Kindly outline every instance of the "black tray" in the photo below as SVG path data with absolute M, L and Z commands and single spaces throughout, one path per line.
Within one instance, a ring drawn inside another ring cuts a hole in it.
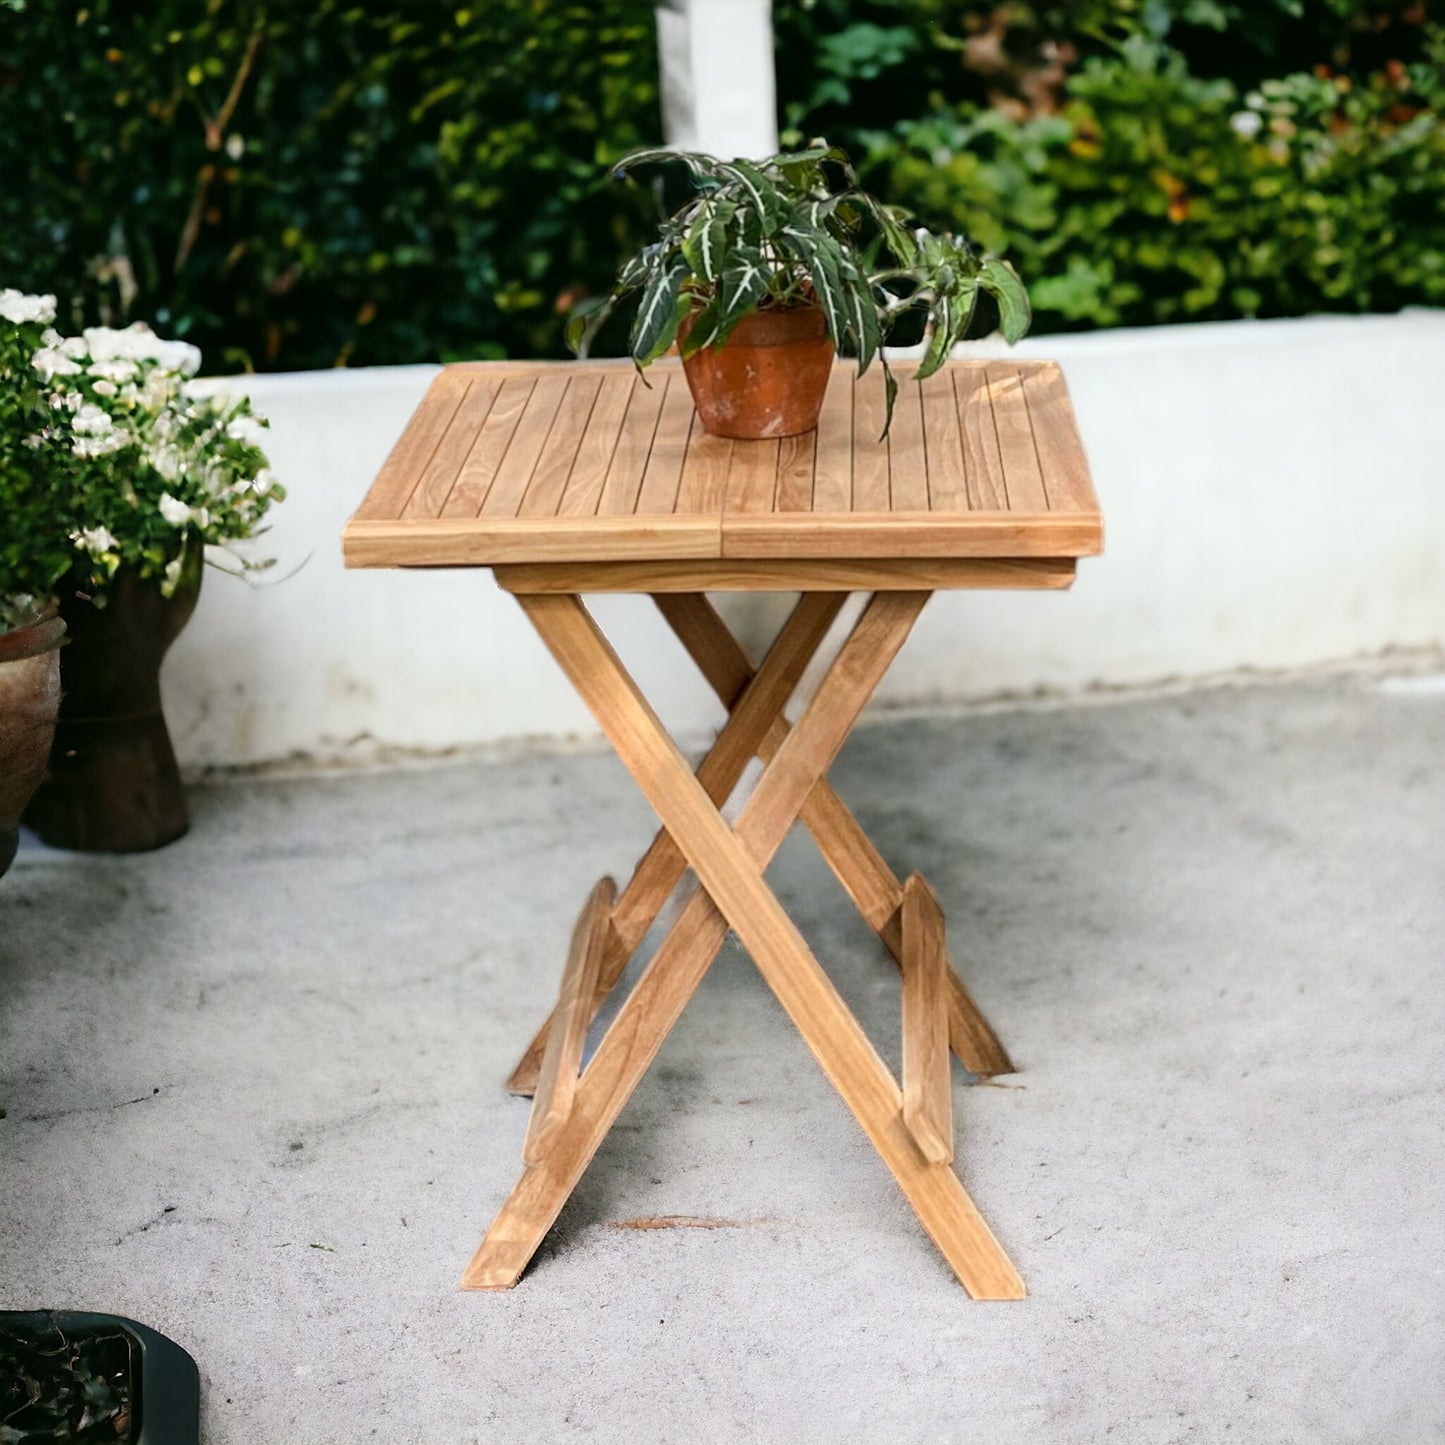
M 16 1445 L 36 1445 L 57 1441 L 127 1445 L 199 1445 L 199 1375 L 194 1360 L 181 1346 L 146 1326 L 117 1315 L 73 1311 L 0 1311 L 0 1422 Z

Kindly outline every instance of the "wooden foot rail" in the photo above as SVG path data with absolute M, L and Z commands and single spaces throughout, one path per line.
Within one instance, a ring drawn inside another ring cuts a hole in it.
M 925 1157 L 934 1163 L 951 1163 L 954 1151 L 946 988 L 947 966 L 944 939 L 944 916 L 935 894 L 919 873 L 913 873 L 905 884 L 902 907 L 902 1071 L 904 1120 Z
M 575 926 L 544 1055 L 523 1152 L 524 1162 L 534 1163 L 543 1157 L 570 1112 L 577 1086 L 587 1029 L 592 1017 L 592 1003 L 598 991 L 598 977 L 616 898 L 616 885 L 611 878 L 603 878 L 592 891 Z

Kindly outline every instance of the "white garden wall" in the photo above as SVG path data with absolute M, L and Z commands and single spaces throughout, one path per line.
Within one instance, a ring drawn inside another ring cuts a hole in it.
M 1228 323 L 1038 339 L 1020 351 L 1059 358 L 1068 377 L 1106 518 L 1106 556 L 1085 562 L 1071 593 L 940 594 L 931 604 L 881 692 L 892 703 L 1146 683 L 1236 670 L 1297 668 L 1396 648 L 1445 647 L 1445 313 L 1421 312 L 1401 316 Z M 510 739 L 591 734 L 596 730 L 511 600 L 483 573 L 343 572 L 337 536 L 436 369 L 405 367 L 236 379 L 272 421 L 272 460 L 291 490 L 267 541 L 281 563 L 259 590 L 210 572 L 195 620 L 175 648 L 163 680 L 182 760 L 193 767 L 300 759 L 365 761 L 393 750 L 442 750 Z M 669 724 L 697 734 L 717 723 L 716 707 L 644 598 L 599 599 L 600 618 Z

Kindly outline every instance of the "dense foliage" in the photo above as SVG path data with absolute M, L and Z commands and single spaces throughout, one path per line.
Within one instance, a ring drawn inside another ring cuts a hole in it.
M 798 135 L 822 128 L 858 155 L 865 184 L 1006 254 L 1029 279 L 1038 330 L 1445 303 L 1445 30 L 1420 3 L 1360 4 L 1345 0 L 1091 0 L 1072 6 L 941 0 L 777 0 L 780 50 L 800 62 L 778 69 L 786 117 Z
M 54 317 L 53 297 L 28 296 L 8 287 L 0 292 L 0 632 L 33 622 L 53 600 L 54 587 L 74 559 L 69 534 L 75 524 L 70 497 L 52 487 L 53 467 L 64 459 L 56 440 L 45 435 L 51 415 L 40 375 L 32 364 L 32 355 L 41 345 L 44 328 Z
M 970 325 L 981 292 L 994 298 L 1005 338 L 1016 342 L 1029 327 L 1029 304 L 1023 284 L 1005 260 L 977 252 L 965 238 L 912 226 L 906 213 L 861 190 L 847 154 L 821 139 L 805 149 L 752 161 L 668 148 L 644 148 L 621 159 L 614 171 L 620 179 L 643 167 L 680 167 L 692 195 L 659 226 L 659 238 L 626 260 L 609 295 L 579 307 L 566 331 L 574 349 L 585 343 L 623 298 L 639 294 L 628 350 L 640 368 L 652 363 L 677 341 L 683 358 L 726 342 L 744 317 L 759 310 L 818 305 L 835 351 L 857 358 L 860 376 L 878 355 L 886 380 L 888 422 L 897 390 L 882 352 L 899 318 L 911 313 L 928 322 L 930 339 L 917 372 L 920 381 L 938 370 Z
M 608 185 L 607 165 L 633 146 L 659 138 L 654 10 L 635 0 L 315 0 L 288 6 L 261 0 L 0 0 L 0 275 L 8 285 L 60 294 L 62 329 L 140 319 L 202 347 L 209 370 L 274 369 L 560 351 L 562 318 L 577 295 L 607 287 L 620 255 L 642 243 L 652 210 L 645 195 L 619 198 Z
M 578 298 L 607 291 L 618 261 L 648 240 L 658 209 L 646 188 L 611 188 L 607 169 L 627 150 L 660 138 L 652 0 L 332 0 L 285 6 L 262 0 L 0 0 L 0 274 L 6 285 L 60 294 L 62 330 L 141 319 L 201 346 L 215 371 L 561 352 L 561 320 Z M 774 0 L 780 99 L 793 142 L 826 133 L 855 157 L 868 190 L 1008 256 L 1031 281 L 1037 329 L 1445 303 L 1445 27 L 1417 0 Z

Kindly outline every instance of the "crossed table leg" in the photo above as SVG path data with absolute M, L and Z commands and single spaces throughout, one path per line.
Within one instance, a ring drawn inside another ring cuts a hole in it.
M 658 597 L 659 605 L 731 710 L 727 725 L 695 776 L 575 594 L 519 595 L 519 600 L 664 825 L 621 898 L 614 900 L 609 879 L 595 890 L 578 922 L 556 1010 L 514 1074 L 510 1087 L 536 1095 L 520 1179 L 464 1274 L 464 1288 L 506 1288 L 516 1282 L 732 927 L 898 1181 L 925 1228 L 974 1298 L 1021 1298 L 1024 1286 L 953 1172 L 948 1043 L 977 1072 L 1006 1072 L 1009 1062 L 948 963 L 938 902 L 918 874 L 901 886 L 824 780 L 824 774 L 927 601 L 927 592 L 891 592 L 873 596 L 800 720 L 790 728 L 781 711 L 840 608 L 844 594 L 806 593 L 757 673 L 705 600 L 695 595 Z M 762 876 L 795 819 L 803 817 L 838 876 L 900 963 L 904 989 L 904 1080 L 899 1087 Z M 688 864 L 699 882 L 579 1078 L 577 1072 L 587 1025 Z M 717 810 L 754 754 L 767 766 L 733 829 Z

